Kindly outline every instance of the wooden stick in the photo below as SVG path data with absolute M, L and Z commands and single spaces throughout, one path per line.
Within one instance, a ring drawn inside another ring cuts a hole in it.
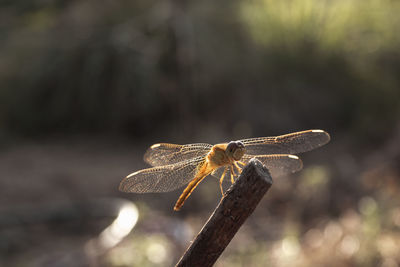
M 261 199 L 272 185 L 272 179 L 268 170 L 264 167 L 260 161 L 256 159 L 252 159 L 249 163 L 243 170 L 236 182 L 227 190 L 224 197 L 221 201 L 200 232 L 175 267 L 189 266 L 192 267 L 200 266 L 204 267 L 213 265 L 232 239 L 241 226 L 254 210 Z

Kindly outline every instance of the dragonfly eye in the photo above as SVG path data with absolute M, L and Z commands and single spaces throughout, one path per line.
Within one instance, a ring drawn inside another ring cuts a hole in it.
M 236 143 L 238 147 L 238 148 L 243 149 L 245 148 L 243 143 L 239 141 L 236 141 Z
M 243 143 L 239 142 L 230 142 L 227 147 L 226 150 L 227 155 L 234 158 L 236 160 L 240 160 L 240 159 L 243 155 L 245 151 L 245 149 Z
M 235 142 L 235 148 L 233 152 L 233 158 L 236 160 L 240 160 L 244 154 L 245 152 L 245 148 L 243 143 L 239 141 Z
M 230 155 L 233 153 L 237 146 L 236 142 L 231 142 L 233 141 L 229 142 L 227 147 L 226 150 Z

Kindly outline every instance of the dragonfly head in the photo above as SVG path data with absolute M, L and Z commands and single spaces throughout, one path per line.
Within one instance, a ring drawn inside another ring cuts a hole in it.
M 242 142 L 238 141 L 232 141 L 228 143 L 226 150 L 226 154 L 230 157 L 231 157 L 236 161 L 241 159 L 245 152 L 245 148 Z

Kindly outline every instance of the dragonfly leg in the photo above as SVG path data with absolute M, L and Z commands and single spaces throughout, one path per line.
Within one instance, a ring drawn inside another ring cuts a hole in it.
M 231 182 L 233 185 L 234 181 L 235 183 L 234 176 L 236 176 L 236 172 L 235 174 L 234 169 L 232 166 L 230 169 L 230 174 Z
M 237 169 L 239 174 L 240 174 L 242 170 L 242 166 L 241 168 L 237 162 L 234 162 L 234 165 L 236 169 Z
M 220 187 L 222 196 L 222 198 L 224 194 L 222 185 L 225 175 L 226 175 L 227 167 L 225 167 L 222 175 L 220 179 Z
M 243 168 L 246 164 L 244 162 L 240 161 L 236 161 L 235 163 L 240 164 L 242 165 Z M 240 166 L 241 165 L 239 165 L 239 166 Z

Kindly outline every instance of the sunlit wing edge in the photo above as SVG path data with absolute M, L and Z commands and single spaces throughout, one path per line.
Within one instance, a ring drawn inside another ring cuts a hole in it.
M 307 152 L 320 147 L 326 144 L 330 141 L 330 135 L 323 130 L 317 129 L 309 130 L 291 133 L 283 135 L 270 137 L 263 137 L 251 138 L 239 140 L 241 142 L 245 145 L 246 149 L 246 153 L 250 155 L 265 154 L 296 154 L 300 153 Z
M 166 143 L 158 143 L 152 145 L 145 153 L 143 158 L 145 162 L 152 166 L 159 166 L 173 164 L 183 161 L 206 155 L 212 147 L 212 145 L 204 143 L 198 143 L 182 145 Z
M 173 164 L 143 169 L 132 173 L 125 177 L 120 183 L 119 190 L 123 192 L 140 193 L 146 193 L 167 192 L 175 190 L 181 187 L 191 181 L 196 173 L 199 167 L 205 161 L 205 157 L 198 157 L 193 159 L 180 162 Z
M 269 155 L 245 155 L 242 159 L 243 162 L 247 164 L 251 160 L 249 159 L 255 158 L 261 161 L 261 162 L 270 172 L 271 176 L 276 177 L 282 176 L 294 173 L 302 170 L 303 166 L 303 162 L 298 156 L 289 154 L 273 154 Z

